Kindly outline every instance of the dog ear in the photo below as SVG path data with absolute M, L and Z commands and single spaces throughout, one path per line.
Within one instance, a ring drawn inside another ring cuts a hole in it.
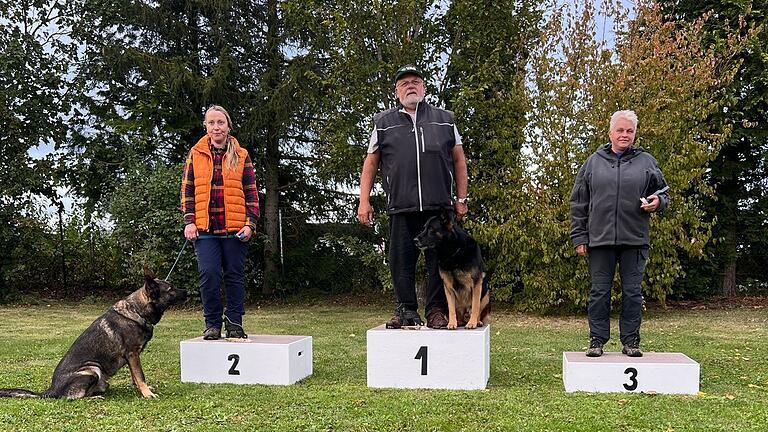
M 149 267 L 145 266 L 143 268 L 145 278 L 151 278 L 153 281 L 156 277 L 155 273 L 149 268 Z
M 157 282 L 155 277 L 154 272 L 146 267 L 144 268 L 145 286 L 149 293 L 155 292 L 159 288 L 159 284 Z
M 440 218 L 442 223 L 444 227 L 445 227 L 449 230 L 453 230 L 453 226 L 456 221 L 454 212 L 450 210 L 445 210 L 441 213 Z

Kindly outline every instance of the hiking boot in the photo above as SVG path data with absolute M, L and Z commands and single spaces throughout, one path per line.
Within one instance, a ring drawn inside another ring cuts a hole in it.
M 419 326 L 423 325 L 423 322 L 417 311 L 406 309 L 402 304 L 398 304 L 396 308 L 393 316 L 390 320 L 386 322 L 386 328 L 391 329 L 399 329 L 404 326 Z
M 239 338 L 244 339 L 248 337 L 243 328 L 241 324 L 235 323 L 231 321 L 225 316 L 224 319 L 224 324 L 226 332 L 226 338 Z
M 221 338 L 221 327 L 219 326 L 209 326 L 211 327 L 207 327 L 203 333 L 203 339 L 206 340 L 217 340 Z
M 435 329 L 443 329 L 447 328 L 448 322 L 444 313 L 441 309 L 437 308 L 433 308 L 427 315 L 427 327 Z
M 591 338 L 589 347 L 586 352 L 586 356 L 591 357 L 599 357 L 603 355 L 603 343 L 599 338 L 594 337 Z
M 623 345 L 622 353 L 630 357 L 642 357 L 643 355 L 639 347 L 639 340 L 635 339 Z

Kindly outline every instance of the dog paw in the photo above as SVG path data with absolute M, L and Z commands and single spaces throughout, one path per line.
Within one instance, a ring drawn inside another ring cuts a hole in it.
M 143 397 L 147 399 L 151 399 L 156 398 L 159 396 L 153 392 L 151 387 L 147 387 L 147 388 L 141 391 Z
M 447 329 L 453 330 L 457 329 L 457 322 L 455 321 L 449 321 L 449 322 L 447 325 Z
M 466 325 L 465 327 L 468 329 L 474 329 L 478 327 L 478 323 L 479 322 L 470 320 Z

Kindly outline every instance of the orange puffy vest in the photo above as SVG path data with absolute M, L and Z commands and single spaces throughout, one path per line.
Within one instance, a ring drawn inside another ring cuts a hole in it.
M 235 147 L 239 157 L 237 166 L 235 170 L 228 169 L 226 155 L 222 160 L 222 172 L 224 183 L 224 197 L 225 221 L 227 232 L 238 231 L 246 225 L 246 210 L 245 195 L 243 191 L 242 179 L 245 161 L 248 154 L 246 150 L 242 148 L 234 137 L 228 137 Z M 209 207 L 211 192 L 211 183 L 213 175 L 213 157 L 210 150 L 210 138 L 207 134 L 199 140 L 191 150 L 190 155 L 193 165 L 195 193 L 195 218 L 198 230 L 207 231 L 210 223 L 209 212 Z

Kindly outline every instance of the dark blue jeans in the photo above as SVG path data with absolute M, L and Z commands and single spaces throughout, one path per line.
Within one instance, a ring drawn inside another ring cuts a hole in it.
M 641 285 L 648 256 L 648 249 L 640 247 L 602 247 L 590 248 L 588 254 L 589 267 L 592 283 L 588 306 L 590 338 L 595 337 L 599 339 L 604 343 L 610 339 L 610 324 L 611 290 L 617 263 L 619 265 L 622 293 L 622 304 L 619 322 L 620 332 L 620 340 L 624 344 L 634 340 L 640 341 L 640 330 L 643 299 Z
M 224 313 L 231 322 L 242 325 L 242 316 L 245 312 L 244 308 L 245 290 L 245 275 L 244 270 L 245 260 L 249 244 L 234 237 L 200 237 L 194 243 L 198 264 L 200 293 L 203 306 L 206 327 L 221 327 Z M 223 276 L 227 306 L 224 312 L 220 289 L 223 271 Z
M 416 266 L 420 250 L 414 245 L 414 239 L 422 230 L 427 220 L 432 217 L 440 214 L 441 210 L 394 214 L 389 216 L 390 235 L 389 240 L 389 264 L 396 298 L 398 303 L 402 303 L 406 309 L 416 311 L 418 306 L 415 288 Z M 428 279 L 427 283 L 425 313 L 428 314 L 433 307 L 438 307 L 447 312 L 447 303 L 443 286 L 437 267 L 437 258 L 435 250 L 426 250 L 424 253 L 426 270 Z

